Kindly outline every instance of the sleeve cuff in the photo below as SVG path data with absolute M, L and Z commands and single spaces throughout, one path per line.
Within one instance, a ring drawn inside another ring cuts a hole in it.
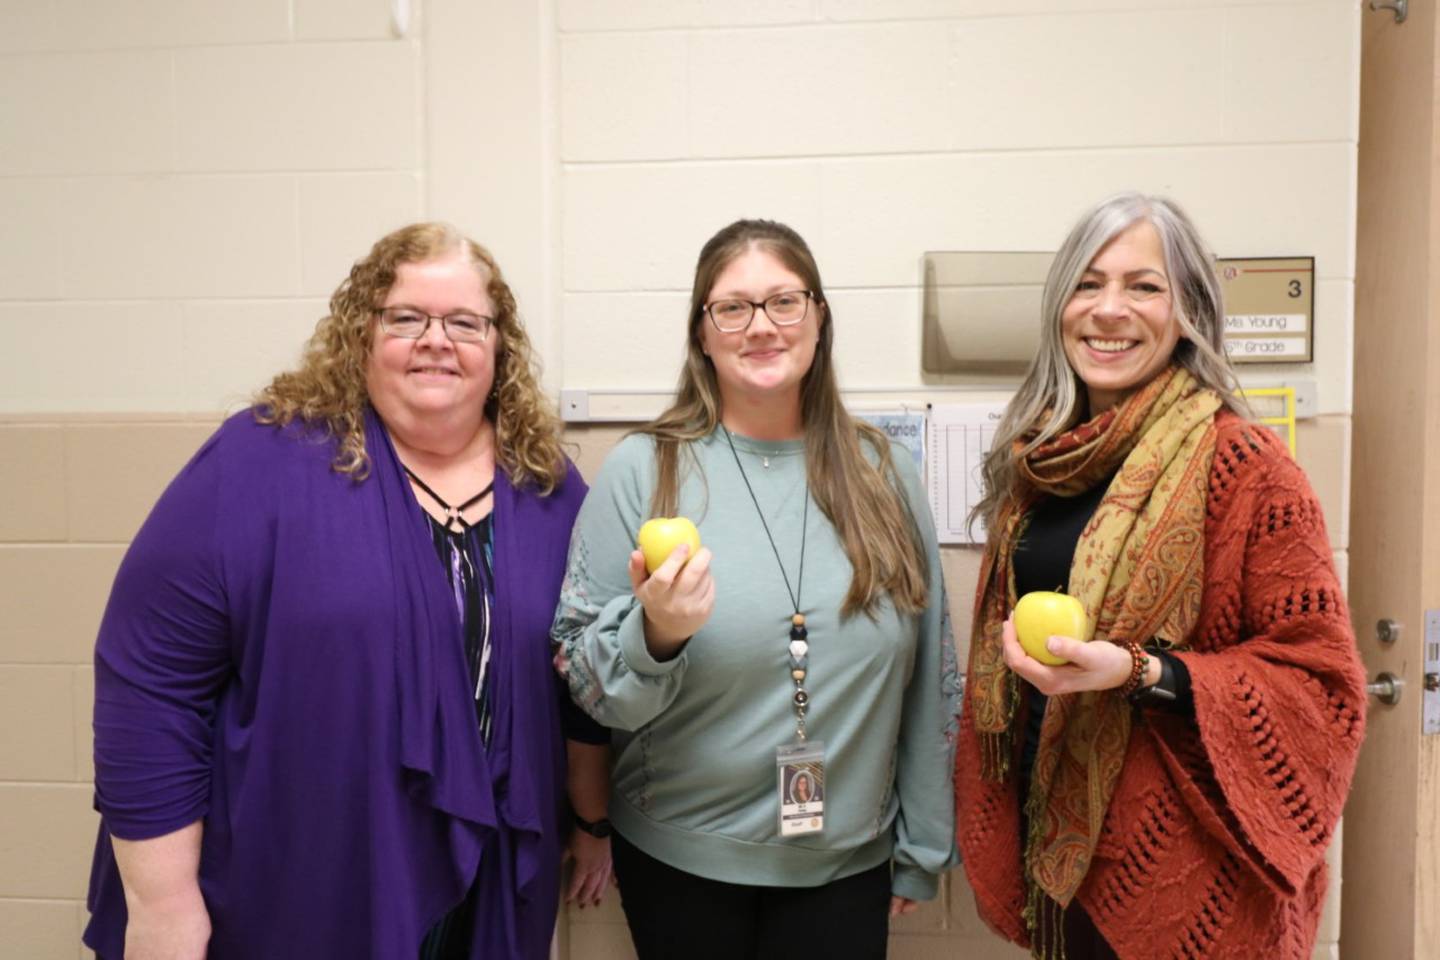
M 892 891 L 894 895 L 917 901 L 927 901 L 936 898 L 939 877 L 918 867 L 896 863 L 892 877 Z
M 625 665 L 636 675 L 649 678 L 659 678 L 667 676 L 681 667 L 685 661 L 686 657 L 684 648 L 673 658 L 663 662 L 657 660 L 650 654 L 644 638 L 644 611 L 638 600 L 619 625 L 618 632 L 620 655 Z

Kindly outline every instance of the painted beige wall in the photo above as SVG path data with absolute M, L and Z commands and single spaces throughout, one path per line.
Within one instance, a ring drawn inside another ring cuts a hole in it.
M 553 388 L 665 391 L 674 381 L 686 287 L 697 248 L 715 228 L 742 214 L 785 218 L 812 240 L 840 320 L 839 365 L 849 387 L 919 388 L 919 257 L 927 249 L 1052 249 L 1080 207 L 1122 186 L 1164 191 L 1184 201 L 1223 255 L 1314 253 L 1318 264 L 1316 363 L 1286 372 L 1315 378 L 1320 416 L 1302 424 L 1301 459 L 1321 493 L 1342 572 L 1347 540 L 1358 10 L 1353 0 L 1040 0 L 1018 15 L 1007 0 L 585 0 L 421 1 L 410 37 L 393 37 L 384 0 L 117 0 L 107 3 L 0 4 L 0 88 L 25 92 L 0 104 L 0 338 L 0 754 L 0 955 L 75 958 L 95 818 L 90 809 L 90 644 L 120 554 L 160 489 L 219 418 L 292 358 L 348 264 L 389 227 L 424 215 L 452 219 L 494 249 L 516 288 Z M 894 957 L 1015 957 L 984 931 L 958 874 L 935 905 L 896 926 Z M 562 918 L 559 952 L 569 959 L 631 956 L 615 905 Z M 967 624 L 975 555 L 955 549 L 945 555 L 957 622 Z M 573 428 L 583 469 L 591 473 L 618 430 L 606 425 Z M 1333 956 L 1339 918 L 1330 910 L 1316 956 Z

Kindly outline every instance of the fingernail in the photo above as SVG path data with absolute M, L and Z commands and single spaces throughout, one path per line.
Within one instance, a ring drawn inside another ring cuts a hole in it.
M 1047 641 L 1047 649 L 1052 653 L 1058 653 L 1061 645 L 1060 638 L 1051 636 Z

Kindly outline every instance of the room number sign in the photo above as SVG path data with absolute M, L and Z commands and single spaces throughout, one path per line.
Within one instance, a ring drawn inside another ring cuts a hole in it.
M 1216 264 L 1222 285 L 1226 311 L 1224 341 L 1226 352 L 1233 363 L 1305 363 L 1313 360 L 1314 257 L 1221 259 Z

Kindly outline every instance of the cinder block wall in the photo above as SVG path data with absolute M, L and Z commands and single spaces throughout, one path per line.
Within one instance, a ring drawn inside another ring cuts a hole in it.
M 836 310 L 841 377 L 849 387 L 919 387 L 919 258 L 926 249 L 1052 249 L 1079 208 L 1124 186 L 1168 192 L 1185 202 L 1223 255 L 1314 254 L 1318 263 L 1316 363 L 1284 371 L 1317 380 L 1320 417 L 1303 424 L 1300 457 L 1320 491 L 1343 572 L 1347 529 L 1359 11 L 1353 0 L 1042 0 L 1018 10 L 1007 0 L 792 0 L 730 3 L 545 0 L 528 5 L 422 0 L 410 35 L 394 37 L 385 0 L 65 3 L 0 8 L 0 87 L 24 93 L 0 105 L 0 336 L 0 767 L 0 954 L 25 958 L 76 957 L 95 816 L 90 809 L 90 646 L 112 575 L 127 542 L 160 489 L 221 416 L 292 358 L 346 267 L 382 231 L 422 215 L 452 219 L 492 246 L 516 287 L 553 387 L 666 391 L 675 381 L 687 284 L 701 242 L 737 215 L 786 219 L 812 241 Z M 896 926 L 894 957 L 1016 957 L 977 921 L 963 877 L 953 876 L 938 902 Z M 631 956 L 614 899 L 604 909 L 563 915 L 556 955 L 577 960 Z M 975 555 L 952 549 L 945 558 L 957 623 L 968 624 Z M 570 432 L 590 473 L 619 431 L 603 424 Z M 1339 924 L 1333 896 L 1316 956 L 1335 956 Z

